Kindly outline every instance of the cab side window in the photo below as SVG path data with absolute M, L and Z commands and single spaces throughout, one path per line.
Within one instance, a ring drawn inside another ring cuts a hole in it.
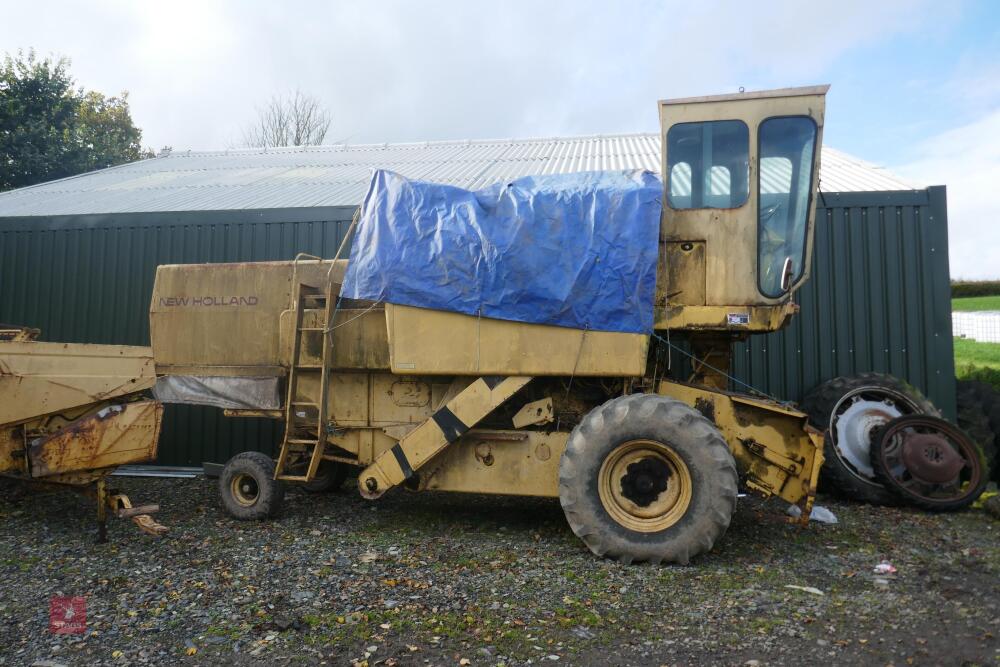
M 669 129 L 667 135 L 668 179 L 668 204 L 675 209 L 722 208 L 737 208 L 747 203 L 749 192 L 749 133 L 746 124 L 741 121 L 728 120 L 675 124 Z

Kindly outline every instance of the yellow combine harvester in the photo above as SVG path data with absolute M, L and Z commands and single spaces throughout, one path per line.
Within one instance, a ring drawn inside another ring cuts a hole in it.
M 661 102 L 663 170 L 667 187 L 660 228 L 654 326 L 659 336 L 576 329 L 487 318 L 402 305 L 339 299 L 347 262 L 303 258 L 290 262 L 159 267 L 149 317 L 161 399 L 221 405 L 229 415 L 266 416 L 285 420 L 286 433 L 276 462 L 258 453 L 239 454 L 226 465 L 219 484 L 227 510 L 239 518 L 264 518 L 280 509 L 284 483 L 330 484 L 356 468 L 360 494 L 374 499 L 400 484 L 410 489 L 559 497 L 572 528 L 594 552 L 623 560 L 682 561 L 710 549 L 727 528 L 735 508 L 738 479 L 750 490 L 800 505 L 808 517 L 822 460 L 822 435 L 808 426 L 806 415 L 774 402 L 728 392 L 729 349 L 733 339 L 780 328 L 797 309 L 791 297 L 808 275 L 826 86 Z M 670 332 L 686 334 L 695 363 L 690 383 L 668 381 L 660 340 Z M 760 162 L 784 165 L 785 179 L 761 191 Z
M 410 489 L 559 497 L 572 529 L 594 553 L 620 559 L 683 562 L 710 549 L 726 530 L 736 507 L 737 485 L 799 505 L 808 518 L 822 461 L 822 434 L 808 426 L 806 415 L 777 402 L 728 392 L 730 344 L 736 339 L 781 328 L 796 311 L 793 294 L 808 277 L 826 88 L 822 86 L 660 102 L 665 192 L 660 224 L 653 335 L 534 324 L 403 305 L 341 298 L 347 261 L 303 257 L 287 262 L 159 266 L 150 311 L 152 353 L 160 401 L 217 405 L 231 415 L 284 419 L 286 430 L 277 460 L 249 451 L 228 461 L 219 482 L 225 507 L 237 518 L 266 518 L 279 511 L 286 482 L 319 487 L 338 484 L 354 468 L 362 496 L 375 499 L 398 485 Z M 40 414 L 52 415 L 51 406 L 0 418 L 8 450 L 23 451 Z M 670 334 L 688 341 L 693 370 L 687 383 L 665 379 Z M 108 400 L 102 393 L 78 397 L 76 409 L 88 414 Z M 152 384 L 152 374 L 136 368 L 123 374 L 142 378 L 133 390 Z M 765 163 L 785 175 L 763 185 L 761 165 Z M 21 471 L 32 476 L 41 466 L 29 456 Z M 0 361 L 10 359 L 9 348 L 0 348 Z

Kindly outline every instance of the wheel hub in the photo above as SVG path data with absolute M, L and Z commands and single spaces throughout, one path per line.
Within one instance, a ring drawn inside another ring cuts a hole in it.
M 230 486 L 232 497 L 241 505 L 245 507 L 249 507 L 256 503 L 260 494 L 260 490 L 256 480 L 251 475 L 245 474 L 237 474 L 232 479 Z
M 904 414 L 891 398 L 880 399 L 855 396 L 840 414 L 834 418 L 836 448 L 842 459 L 852 467 L 859 475 L 868 480 L 873 480 L 875 476 L 870 460 L 871 440 L 875 431 L 888 422 Z
M 943 484 L 954 479 L 965 465 L 964 458 L 950 446 L 944 437 L 933 433 L 905 433 L 902 445 L 901 459 L 908 472 L 917 480 L 930 484 Z
M 667 487 L 671 472 L 670 468 L 663 460 L 653 457 L 648 457 L 628 465 L 625 476 L 621 480 L 621 492 L 623 496 L 640 507 L 648 507 Z
M 640 532 L 658 532 L 673 525 L 683 516 L 691 502 L 692 480 L 687 465 L 669 445 L 653 441 L 635 440 L 618 445 L 606 458 L 599 473 L 599 493 L 603 507 L 615 521 L 626 528 Z

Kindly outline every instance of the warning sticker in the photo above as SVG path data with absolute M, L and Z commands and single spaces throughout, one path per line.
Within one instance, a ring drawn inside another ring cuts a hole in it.
M 728 324 L 732 326 L 745 326 L 749 324 L 749 313 L 728 313 Z

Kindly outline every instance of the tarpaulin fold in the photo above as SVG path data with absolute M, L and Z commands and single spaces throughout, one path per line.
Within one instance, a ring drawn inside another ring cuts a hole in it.
M 508 320 L 614 332 L 649 333 L 652 329 L 662 185 L 656 175 L 643 170 L 588 172 L 518 178 L 474 192 L 448 185 L 410 180 L 390 171 L 376 170 L 364 200 L 341 293 L 346 298 L 373 300 Z

